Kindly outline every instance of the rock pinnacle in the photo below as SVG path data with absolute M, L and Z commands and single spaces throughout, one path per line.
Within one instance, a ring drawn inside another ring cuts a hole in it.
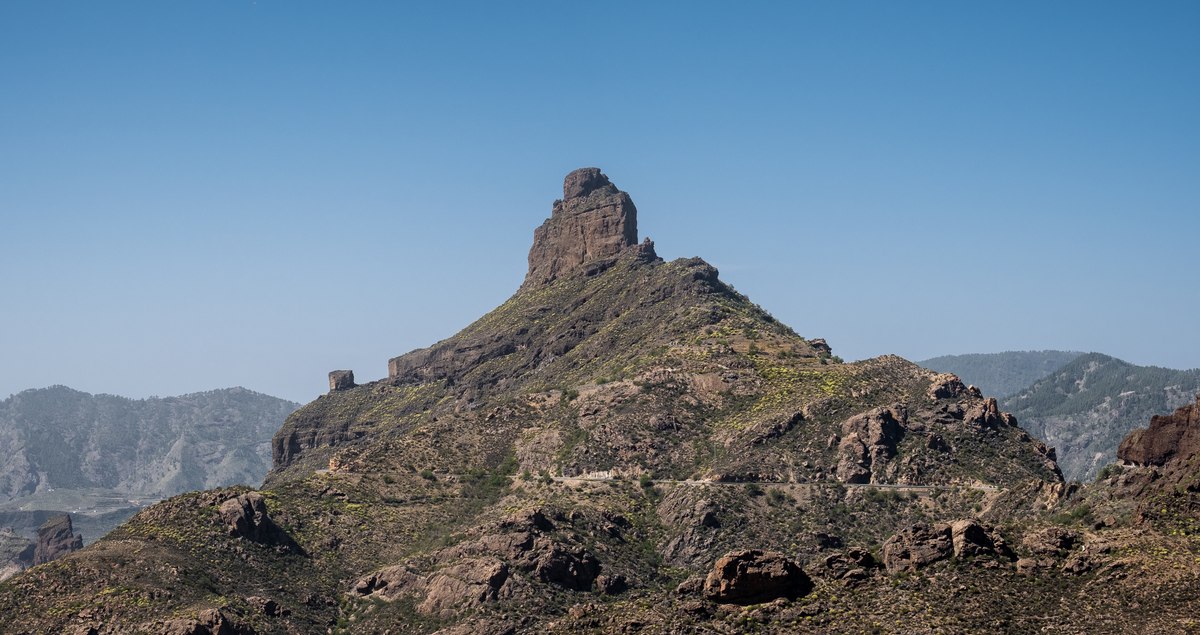
M 533 243 L 529 255 L 529 268 L 522 288 L 532 288 L 547 284 L 592 262 L 611 258 L 637 243 L 637 210 L 628 194 L 620 190 L 597 168 L 582 168 L 571 172 L 564 178 L 563 199 L 554 202 L 551 217 L 535 230 Z

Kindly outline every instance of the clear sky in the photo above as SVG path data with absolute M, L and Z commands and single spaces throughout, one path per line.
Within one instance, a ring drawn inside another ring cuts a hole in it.
M 718 266 L 726 280 L 807 337 L 823 337 L 847 360 L 893 352 L 914 359 L 954 353 L 1051 348 L 1102 351 L 1139 364 L 1200 367 L 1200 2 L 476 2 L 58 2 L 6 0 L 0 8 L 0 395 L 53 384 L 129 396 L 168 395 L 236 385 L 305 402 L 326 389 L 327 370 L 352 367 L 360 381 L 383 377 L 388 358 L 444 338 L 508 298 L 521 282 L 533 229 L 548 215 L 566 171 L 598 165 L 637 202 L 640 228 L 666 259 L 699 255 Z

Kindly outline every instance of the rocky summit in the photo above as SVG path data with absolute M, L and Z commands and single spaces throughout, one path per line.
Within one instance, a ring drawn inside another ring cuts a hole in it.
M 21 573 L 0 585 L 0 631 L 8 633 L 794 633 L 1127 632 L 1130 623 L 1153 633 L 1194 629 L 1200 552 L 1188 484 L 1170 494 L 1153 487 L 1155 466 L 1116 467 L 1099 482 L 1081 489 L 1065 485 L 1052 449 L 1031 436 L 992 399 L 953 375 L 930 372 L 894 355 L 843 364 L 823 339 L 802 337 L 741 294 L 700 258 L 663 261 L 637 234 L 637 211 L 631 198 L 594 167 L 569 173 L 550 217 L 535 232 L 526 279 L 508 301 L 445 341 L 389 359 L 386 379 L 357 385 L 348 369 L 332 373 L 329 392 L 290 415 L 272 441 L 273 467 L 260 491 L 234 487 L 185 494 L 153 505 L 90 547 Z
M 529 267 L 524 284 L 525 288 L 541 286 L 578 270 L 585 265 L 593 265 L 593 271 L 637 242 L 637 210 L 628 194 L 617 189 L 598 168 L 583 168 L 569 173 L 563 182 L 563 199 L 555 201 L 550 218 L 535 230 L 533 243 L 529 255 Z

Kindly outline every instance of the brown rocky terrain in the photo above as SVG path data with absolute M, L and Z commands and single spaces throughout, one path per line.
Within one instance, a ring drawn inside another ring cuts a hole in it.
M 70 514 L 61 514 L 50 519 L 38 529 L 38 540 L 36 544 L 33 559 L 33 564 L 43 564 L 83 548 L 83 541 L 82 536 L 74 532 Z
M 976 389 L 893 356 L 840 364 L 824 340 L 802 338 L 721 280 L 716 269 L 697 258 L 664 262 L 636 233 L 637 209 L 598 169 L 568 174 L 562 198 L 536 233 L 525 283 L 506 303 L 443 342 L 390 359 L 387 379 L 357 386 L 346 370 L 331 375 L 331 391 L 291 415 L 273 440 L 274 467 L 260 491 L 232 487 L 182 495 L 149 507 L 98 543 L 0 583 L 0 632 L 11 633 L 784 633 L 1128 632 L 1130 623 L 1157 633 L 1193 630 L 1200 548 L 1182 516 L 1152 517 L 1138 492 L 1111 479 L 1083 491 L 1066 487 L 1050 450 Z
M 1171 464 L 1185 464 L 1200 452 L 1200 395 L 1195 403 L 1181 407 L 1170 415 L 1157 415 L 1152 417 L 1148 428 L 1134 430 L 1121 443 L 1118 449 L 1118 458 L 1123 462 L 1137 466 L 1153 467 L 1162 467 Z

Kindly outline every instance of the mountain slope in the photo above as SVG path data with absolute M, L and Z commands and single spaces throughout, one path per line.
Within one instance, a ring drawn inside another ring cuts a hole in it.
M 1015 414 L 1029 433 L 1056 448 L 1059 463 L 1066 478 L 1086 481 L 1094 478 L 1101 468 L 1116 460 L 1117 445 L 1125 435 L 1157 413 L 1167 412 L 1191 402 L 1200 390 L 1200 370 L 1180 370 L 1139 366 L 1097 353 L 1089 353 L 1080 357 L 1029 387 L 1003 400 L 1002 406 Z
M 1045 592 L 1042 576 L 1015 572 L 1006 539 L 995 524 L 1037 517 L 1064 492 L 1053 455 L 996 405 L 951 375 L 940 375 L 893 356 L 839 365 L 823 341 L 801 338 L 720 280 L 716 270 L 699 259 L 662 262 L 649 241 L 637 243 L 633 202 L 596 169 L 569 174 L 550 218 L 536 231 L 527 280 L 509 301 L 447 340 L 390 360 L 388 379 L 356 387 L 347 382 L 289 416 L 273 440 L 275 466 L 260 493 L 238 488 L 186 494 L 148 508 L 95 545 L 0 584 L 0 616 L 22 616 L 10 632 L 327 632 L 553 632 L 654 630 L 734 632 L 767 622 L 774 631 L 849 632 L 885 618 L 952 631 L 981 627 L 998 619 L 980 595 L 961 592 L 963 576 L 985 588 L 1014 587 L 1013 606 Z M 1030 621 L 1013 618 L 1012 629 L 1069 623 L 1053 598 Z M 928 566 L 936 573 L 908 584 L 891 574 Z M 736 608 L 778 598 L 766 608 Z
M 185 491 L 239 483 L 259 483 L 271 464 L 267 440 L 283 419 L 298 405 L 240 388 L 217 390 L 174 397 L 135 400 L 109 395 L 92 395 L 61 386 L 50 388 L 24 391 L 0 402 L 0 454 L 9 457 L 0 468 L 0 502 L 49 495 L 52 489 L 62 498 L 69 491 L 105 490 L 123 498 L 160 498 Z
M 1011 395 L 1037 382 L 1083 354 L 1079 352 L 1044 350 L 1040 351 L 1011 351 L 996 353 L 952 355 L 936 357 L 917 363 L 921 366 L 939 372 L 953 373 L 961 378 L 965 383 L 977 386 L 985 394 L 1001 397 Z

